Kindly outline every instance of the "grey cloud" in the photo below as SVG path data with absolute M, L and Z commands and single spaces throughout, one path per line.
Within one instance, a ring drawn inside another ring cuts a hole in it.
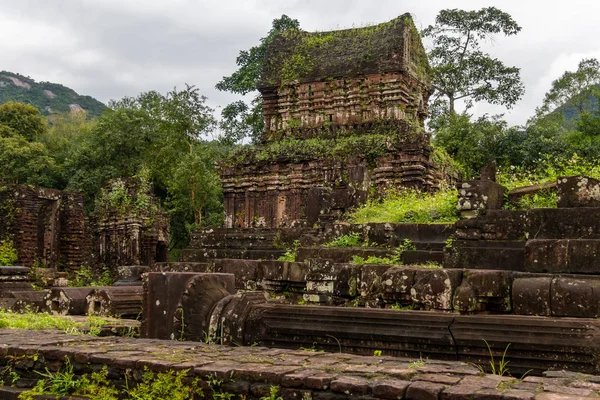
M 131 0 L 0 0 L 0 18 L 23 22 L 16 33 L 0 30 L 5 36 L 35 34 L 35 24 L 49 25 L 63 32 L 69 43 L 46 42 L 45 37 L 33 38 L 44 46 L 16 48 L 7 45 L 5 39 L 0 45 L 3 63 L 0 68 L 22 73 L 38 80 L 51 80 L 71 87 L 83 94 L 89 94 L 103 101 L 136 95 L 143 91 L 154 90 L 164 92 L 188 83 L 197 86 L 209 99 L 210 106 L 224 105 L 238 97 L 213 89 L 216 82 L 236 69 L 235 59 L 239 51 L 254 45 L 269 30 L 271 21 L 284 13 L 299 20 L 303 28 L 309 30 L 327 30 L 383 22 L 406 12 L 412 13 L 418 26 L 424 27 L 433 22 L 438 11 L 443 8 L 474 9 L 494 5 L 510 13 L 524 28 L 516 37 L 499 39 L 487 46 L 488 50 L 508 64 L 520 67 L 527 92 L 525 97 L 507 116 L 510 123 L 524 123 L 538 105 L 551 80 L 550 71 L 562 66 L 562 59 L 573 54 L 600 54 L 600 47 L 592 39 L 600 35 L 600 27 L 594 19 L 600 6 L 593 0 L 572 0 L 567 4 L 555 0 L 542 2 L 507 0 L 493 2 L 477 0 L 431 0 L 424 2 L 401 0 L 257 0 L 251 1 L 215 0 L 193 1 Z M 503 112 L 503 109 L 480 105 L 474 112 Z M 99 56 L 86 64 L 91 53 Z

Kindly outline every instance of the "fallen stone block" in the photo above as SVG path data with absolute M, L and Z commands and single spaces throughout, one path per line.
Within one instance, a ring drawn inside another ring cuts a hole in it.
M 14 302 L 11 307 L 12 311 L 17 313 L 32 312 L 46 312 L 46 305 L 44 299 L 48 292 L 47 290 L 29 290 L 27 291 L 13 291 L 9 296 L 13 298 Z
M 121 318 L 136 318 L 141 315 L 142 309 L 142 286 L 116 286 L 114 287 L 106 287 L 93 289 L 86 298 L 86 314 L 91 315 L 120 317 Z
M 182 337 L 204 341 L 206 337 L 204 332 L 208 330 L 210 314 L 217 302 L 230 295 L 235 293 L 235 278 L 233 274 L 210 273 L 188 273 L 167 272 L 163 273 L 148 273 L 144 279 L 144 309 L 140 333 L 143 338 L 174 339 Z
M 75 288 L 64 288 L 52 288 L 46 296 L 44 300 L 46 309 L 52 314 L 67 315 L 85 315 L 87 308 L 87 297 L 95 288 L 91 287 Z
M 150 268 L 147 266 L 143 266 L 135 265 L 133 266 L 122 266 L 118 267 L 118 280 L 114 284 L 114 286 L 142 286 L 142 274 L 149 272 Z
M 600 207 L 600 181 L 586 176 L 569 176 L 567 177 L 559 177 L 557 180 L 557 204 L 559 208 L 590 207 Z

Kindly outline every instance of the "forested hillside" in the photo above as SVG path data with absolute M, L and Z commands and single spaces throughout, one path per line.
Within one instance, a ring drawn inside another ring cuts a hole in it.
M 83 109 L 87 111 L 88 117 L 94 117 L 98 116 L 107 109 L 106 105 L 97 100 L 92 97 L 79 95 L 73 90 L 60 84 L 48 82 L 37 82 L 30 78 L 19 74 L 6 71 L 0 71 L 0 104 L 10 101 L 16 101 L 33 105 L 40 110 L 43 115 L 47 115 Z

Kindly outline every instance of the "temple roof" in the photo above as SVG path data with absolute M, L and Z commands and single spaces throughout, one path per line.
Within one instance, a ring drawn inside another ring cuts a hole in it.
M 259 89 L 278 86 L 286 82 L 297 81 L 302 82 L 323 81 L 338 78 L 380 73 L 406 71 L 407 67 L 421 80 L 428 81 L 429 66 L 419 35 L 409 14 L 405 14 L 388 22 L 372 26 L 325 32 L 308 32 L 297 29 L 290 30 L 277 37 L 269 44 L 261 77 L 258 85 Z M 407 38 L 411 43 L 404 44 Z

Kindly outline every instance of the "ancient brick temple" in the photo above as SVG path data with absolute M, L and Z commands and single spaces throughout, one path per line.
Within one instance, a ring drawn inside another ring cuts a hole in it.
M 80 193 L 43 188 L 37 188 L 26 185 L 6 185 L 0 187 L 0 237 L 3 241 L 9 238 L 17 252 L 19 265 L 30 266 L 35 264 L 56 267 L 60 265 L 67 269 L 79 266 L 89 261 L 91 252 L 91 241 L 86 233 L 83 197 Z
M 169 240 L 169 224 L 168 217 L 159 207 L 147 182 L 143 180 L 133 178 L 128 180 L 116 179 L 108 183 L 97 201 L 92 217 L 95 229 L 94 236 L 96 263 L 110 266 L 135 265 L 152 265 L 157 261 L 167 261 Z
M 426 191 L 434 190 L 442 177 L 430 161 L 431 149 L 428 136 L 423 129 L 423 122 L 427 115 L 427 104 L 431 91 L 428 62 L 418 33 L 408 13 L 389 22 L 374 26 L 336 31 L 311 33 L 292 29 L 278 37 L 268 46 L 266 60 L 258 88 L 262 96 L 265 126 L 260 146 L 237 153 L 221 169 L 224 190 L 226 227 L 263 227 L 272 228 L 314 223 L 316 216 L 343 210 L 365 201 L 369 194 L 389 187 L 407 186 Z
M 27 267 L 36 266 L 53 268 L 59 271 L 73 271 L 84 265 L 103 265 L 116 271 L 116 267 L 124 265 L 152 265 L 157 261 L 166 261 L 168 256 L 169 224 L 167 215 L 159 208 L 148 185 L 138 180 L 132 179 L 126 181 L 116 180 L 109 183 L 96 203 L 92 218 L 88 219 L 85 212 L 83 195 L 78 192 L 35 187 L 27 185 L 0 185 L 0 245 L 7 241 L 17 254 L 16 264 Z

